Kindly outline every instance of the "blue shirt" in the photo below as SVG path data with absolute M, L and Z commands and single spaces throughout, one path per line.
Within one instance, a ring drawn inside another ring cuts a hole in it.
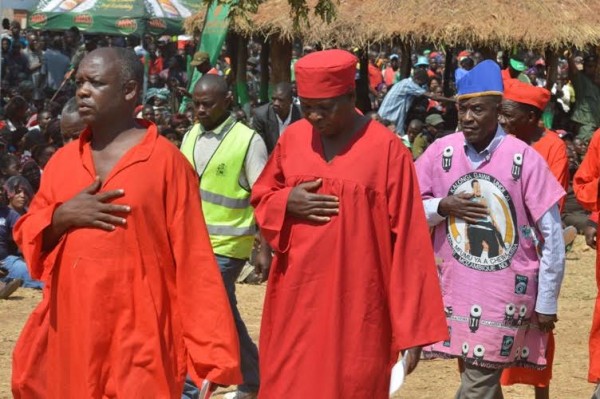
M 381 118 L 389 120 L 395 123 L 398 134 L 404 135 L 404 125 L 406 121 L 406 117 L 415 97 L 425 94 L 426 90 L 417 84 L 410 78 L 406 78 L 393 85 L 390 90 L 384 98 L 378 112 Z

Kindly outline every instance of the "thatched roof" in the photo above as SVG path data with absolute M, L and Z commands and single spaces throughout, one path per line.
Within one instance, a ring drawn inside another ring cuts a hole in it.
M 257 13 L 246 18 L 237 15 L 232 22 L 232 27 L 236 32 L 246 35 L 277 35 L 289 38 L 300 37 L 305 43 L 321 43 L 326 46 L 339 45 L 362 46 L 369 43 L 389 41 L 395 39 L 436 43 L 448 45 L 498 45 L 505 47 L 520 45 L 531 48 L 560 48 L 566 46 L 584 47 L 588 45 L 600 45 L 600 0 L 435 0 L 431 1 L 415 0 L 341 0 L 337 5 L 337 17 L 328 25 L 312 14 L 309 18 L 310 26 L 303 24 L 297 31 L 293 26 L 288 0 L 267 0 L 260 5 Z M 201 30 L 204 15 L 202 11 L 185 22 L 188 32 Z M 308 0 L 309 5 L 314 5 L 315 0 Z

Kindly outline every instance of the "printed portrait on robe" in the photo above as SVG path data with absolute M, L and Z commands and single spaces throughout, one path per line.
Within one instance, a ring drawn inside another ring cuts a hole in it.
M 518 247 L 518 230 L 515 222 L 516 218 L 513 202 L 506 188 L 493 176 L 483 173 L 473 172 L 460 177 L 450 188 L 448 195 L 457 195 L 463 193 L 472 194 L 470 201 L 485 205 L 489 212 L 487 216 L 478 219 L 473 223 L 469 223 L 462 219 L 450 215 L 447 226 L 447 237 L 453 251 L 453 255 L 461 264 L 474 269 L 484 271 L 496 271 L 504 269 L 509 266 L 511 260 Z

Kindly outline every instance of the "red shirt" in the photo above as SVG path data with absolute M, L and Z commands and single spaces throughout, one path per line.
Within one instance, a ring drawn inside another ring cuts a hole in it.
M 171 398 L 180 397 L 186 373 L 190 373 L 198 385 L 204 377 L 218 384 L 229 385 L 241 382 L 238 338 L 220 273 L 214 257 L 202 213 L 196 172 L 175 146 L 158 134 L 156 126 L 151 123 L 144 138 L 124 155 L 105 179 L 100 192 L 124 188 L 126 194 L 113 202 L 132 206 L 126 225 L 109 232 L 95 228 L 71 228 L 51 252 L 42 252 L 42 231 L 51 225 L 54 210 L 92 184 L 96 175 L 91 149 L 89 130 L 57 152 L 45 168 L 41 186 L 28 211 L 15 226 L 14 235 L 33 277 L 45 281 L 44 297 L 28 321 L 16 345 L 13 362 L 13 393 L 16 398 L 138 398 L 142 397 Z

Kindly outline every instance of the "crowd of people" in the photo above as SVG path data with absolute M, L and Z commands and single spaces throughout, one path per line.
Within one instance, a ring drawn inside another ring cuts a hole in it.
M 502 398 L 500 384 L 525 383 L 536 387 L 536 399 L 548 398 L 554 349 L 553 332 L 566 252 L 578 232 L 593 246 L 597 219 L 597 172 L 586 154 L 600 124 L 600 87 L 596 83 L 596 56 L 565 52 L 553 72 L 536 52 L 504 53 L 489 61 L 473 48 L 449 58 L 441 51 L 424 50 L 408 55 L 389 47 L 371 48 L 368 57 L 368 109 L 358 110 L 355 89 L 360 81 L 359 52 L 294 45 L 291 82 L 279 82 L 271 88 L 270 101 L 260 103 L 261 43 L 248 44 L 247 77 L 250 104 L 234 104 L 231 65 L 226 47 L 214 65 L 193 38 L 83 36 L 76 27 L 61 33 L 21 29 L 19 22 L 3 20 L 1 37 L 0 150 L 0 299 L 6 299 L 19 288 L 44 289 L 44 299 L 26 325 L 15 352 L 12 393 L 17 397 L 144 397 L 143 392 L 157 392 L 157 397 L 194 398 L 217 385 L 239 384 L 234 398 L 382 398 L 388 395 L 389 369 L 402 351 L 409 374 L 422 357 L 458 358 L 462 376 L 457 399 Z M 269 281 L 258 351 L 237 308 L 235 284 L 241 273 L 246 281 Z M 599 365 L 592 361 L 590 382 L 600 381 Z M 410 57 L 410 73 L 401 71 L 402 57 Z M 250 258 L 256 269 L 250 276 L 242 272 Z M 114 302 L 99 316 L 109 290 Z M 84 344 L 93 348 L 82 356 L 77 350 Z

